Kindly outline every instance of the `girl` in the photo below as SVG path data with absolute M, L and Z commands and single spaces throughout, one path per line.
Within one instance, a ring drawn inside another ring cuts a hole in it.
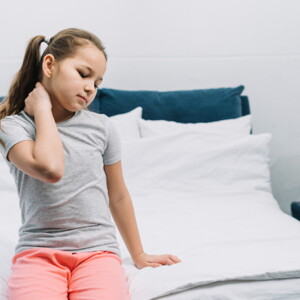
M 19 231 L 19 239 L 12 262 L 12 272 L 8 282 L 10 299 L 90 299 L 129 299 L 129 293 L 113 224 L 111 218 L 111 213 L 134 262 L 136 268 L 155 267 L 181 262 L 176 256 L 168 254 L 160 255 L 149 255 L 144 252 L 138 230 L 131 199 L 123 179 L 121 163 L 121 142 L 114 126 L 106 115 L 88 111 L 87 108 L 96 95 L 96 91 L 103 78 L 106 68 L 107 55 L 101 42 L 92 32 L 71 28 L 59 32 L 48 41 L 42 36 L 37 36 L 31 39 L 27 47 L 23 63 L 10 88 L 8 96 L 0 108 L 1 131 L 0 129 L 1 151 L 7 161 L 17 186 L 20 202 L 22 225 Z M 48 45 L 41 57 L 39 47 L 45 41 Z

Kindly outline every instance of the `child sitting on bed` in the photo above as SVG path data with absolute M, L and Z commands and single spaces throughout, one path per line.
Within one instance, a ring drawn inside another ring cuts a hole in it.
M 23 63 L 10 88 L 8 96 L 0 108 L 1 131 L 0 129 L 1 151 L 7 161 L 17 186 L 20 202 L 22 225 L 19 231 L 19 239 L 13 259 L 12 272 L 8 282 L 10 299 L 101 299 L 129 299 L 129 292 L 112 221 L 111 214 L 137 268 L 171 265 L 181 261 L 172 254 L 150 255 L 144 252 L 139 235 L 132 202 L 123 178 L 121 163 L 121 142 L 116 129 L 106 115 L 88 111 L 87 108 L 94 98 L 105 73 L 107 56 L 101 41 L 92 32 L 71 28 L 59 32 L 48 41 L 44 36 L 37 36 L 31 39 L 27 47 Z M 48 44 L 40 58 L 40 46 L 43 41 Z

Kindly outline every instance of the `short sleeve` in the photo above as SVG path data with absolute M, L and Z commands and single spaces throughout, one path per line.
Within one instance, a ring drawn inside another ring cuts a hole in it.
M 0 121 L 0 151 L 6 160 L 8 161 L 7 156 L 9 151 L 13 146 L 19 142 L 26 140 L 33 140 L 32 136 L 26 128 L 25 128 L 19 123 L 10 116 L 5 118 Z
M 121 160 L 121 141 L 119 133 L 118 133 L 117 129 L 111 120 L 107 116 L 106 131 L 106 139 L 107 139 L 106 143 L 106 147 L 103 154 L 103 161 L 104 165 L 108 165 L 113 164 Z

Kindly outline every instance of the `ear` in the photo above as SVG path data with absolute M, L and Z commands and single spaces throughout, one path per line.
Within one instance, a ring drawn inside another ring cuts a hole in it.
M 51 54 L 47 54 L 44 58 L 42 63 L 42 67 L 44 75 L 45 76 L 48 78 L 51 78 L 53 70 L 55 63 L 55 59 L 53 55 Z

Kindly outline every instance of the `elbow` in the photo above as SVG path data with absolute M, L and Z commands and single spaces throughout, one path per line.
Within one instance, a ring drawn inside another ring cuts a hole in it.
M 44 181 L 48 183 L 55 183 L 59 181 L 63 178 L 64 172 L 64 168 L 62 167 L 56 167 L 53 166 L 46 168 L 42 170 Z
M 50 183 L 55 183 L 61 180 L 63 176 L 63 174 L 59 173 L 50 173 L 52 174 L 48 174 L 47 178 L 47 182 Z

